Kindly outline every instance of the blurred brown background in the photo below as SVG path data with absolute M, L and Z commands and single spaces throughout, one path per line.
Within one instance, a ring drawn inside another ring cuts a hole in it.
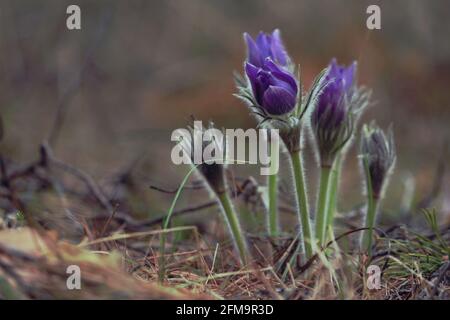
M 185 126 L 191 113 L 203 120 L 213 119 L 220 128 L 251 127 L 254 123 L 247 110 L 232 94 L 235 90 L 232 77 L 233 70 L 241 71 L 246 52 L 241 33 L 246 31 L 254 35 L 260 30 L 269 31 L 279 27 L 289 52 L 295 62 L 301 64 L 304 83 L 308 86 L 315 75 L 335 56 L 342 64 L 358 59 L 360 82 L 373 88 L 376 105 L 364 114 L 364 122 L 374 118 L 384 127 L 393 122 L 397 142 L 398 162 L 386 204 L 394 209 L 399 208 L 404 188 L 404 181 L 412 174 L 415 178 L 418 198 L 431 187 L 433 175 L 444 143 L 450 132 L 450 35 L 449 2 L 445 0 L 347 1 L 326 0 L 250 1 L 189 0 L 139 1 L 70 1 L 0 0 L 0 112 L 4 120 L 5 138 L 0 147 L 1 152 L 16 160 L 25 162 L 37 157 L 38 144 L 48 137 L 58 107 L 62 107 L 64 119 L 60 133 L 54 144 L 55 154 L 60 158 L 87 171 L 100 181 L 144 152 L 139 171 L 149 182 L 175 187 L 187 168 L 175 167 L 170 161 L 170 134 L 174 129 Z M 348 159 L 342 193 L 348 201 L 342 205 L 350 207 L 362 199 L 354 147 Z M 82 31 L 66 30 L 66 7 L 76 2 L 82 9 Z M 382 29 L 377 31 L 366 30 L 366 7 L 371 4 L 381 5 Z M 309 153 L 310 168 L 307 175 L 314 180 L 315 172 L 312 157 Z M 155 208 L 166 209 L 171 198 L 166 196 L 167 202 L 150 204 Z M 441 203 L 448 209 L 450 205 L 445 200 Z

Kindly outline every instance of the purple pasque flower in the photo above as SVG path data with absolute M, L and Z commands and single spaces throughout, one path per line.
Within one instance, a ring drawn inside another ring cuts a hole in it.
M 353 92 L 354 84 L 354 77 L 356 70 L 356 62 L 354 62 L 348 67 L 338 65 L 334 58 L 329 65 L 329 70 L 325 78 L 327 83 L 318 99 L 313 115 L 313 122 L 318 125 L 324 118 L 328 121 L 325 121 L 327 126 L 335 127 L 340 125 L 344 121 L 349 101 Z
M 299 88 L 295 77 L 291 72 L 292 68 L 291 61 L 285 49 L 280 36 L 280 31 L 277 29 L 270 34 L 260 32 L 255 41 L 249 34 L 244 33 L 244 38 L 248 48 L 248 55 L 245 64 L 245 70 L 250 86 L 240 86 L 240 97 L 250 101 L 251 106 L 259 110 L 256 113 L 260 115 L 264 118 L 270 118 L 270 116 L 282 116 L 290 113 L 296 107 Z
M 250 82 L 254 101 L 257 106 L 262 108 L 264 112 L 270 115 L 280 116 L 291 112 L 295 107 L 297 102 L 298 86 L 297 82 L 293 74 L 278 65 L 268 56 L 260 67 L 254 65 L 247 61 L 245 64 L 245 72 Z
M 280 36 L 280 32 L 277 28 L 271 33 L 273 34 L 268 34 L 261 32 L 257 35 L 256 42 L 248 33 L 244 33 L 244 38 L 247 44 L 248 54 L 247 61 L 256 67 L 263 67 L 265 63 L 266 58 L 269 57 L 276 63 L 281 66 L 286 67 L 290 64 L 290 59 L 286 51 Z
M 312 115 L 311 122 L 315 136 L 322 165 L 331 165 L 337 152 L 341 149 L 350 138 L 353 132 L 354 118 L 354 110 L 352 110 L 352 103 L 353 95 L 356 89 L 355 79 L 356 67 L 356 61 L 347 67 L 338 65 L 334 58 L 328 68 L 328 72 L 325 78 L 326 83 L 316 102 Z

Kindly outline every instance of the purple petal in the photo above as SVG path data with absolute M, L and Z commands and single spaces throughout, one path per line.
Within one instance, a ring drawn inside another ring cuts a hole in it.
M 261 96 L 262 98 L 261 91 L 261 86 L 258 80 L 258 75 L 260 68 L 258 68 L 250 63 L 246 62 L 244 68 L 251 85 L 254 97 L 258 103 L 261 103 Z
M 245 62 L 245 67 L 244 65 L 245 71 L 247 75 L 251 81 L 255 81 L 257 77 L 258 73 L 258 71 L 261 69 L 257 67 L 256 66 L 249 62 Z
M 335 76 L 339 75 L 340 71 L 339 71 L 340 69 L 339 64 L 338 66 L 336 58 L 333 58 L 330 63 L 330 71 L 329 73 L 334 76 Z
M 257 45 L 250 35 L 248 33 L 244 33 L 244 38 L 247 45 L 247 60 L 252 64 L 259 67 L 262 66 L 263 62 L 263 58 Z
M 293 110 L 295 106 L 296 102 L 296 97 L 287 90 L 283 88 L 274 86 L 269 86 L 269 88 L 265 91 L 263 99 L 263 106 L 266 111 L 270 114 L 275 115 L 280 115 L 285 114 Z
M 342 77 L 343 77 L 344 83 L 344 87 L 347 92 L 353 85 L 354 83 L 354 78 L 356 73 L 357 65 L 356 61 L 354 61 L 349 67 L 344 69 Z
M 354 84 L 354 77 L 356 70 L 356 62 L 354 62 L 349 66 L 347 67 L 339 65 L 338 64 L 335 58 L 333 58 L 329 65 L 330 70 L 327 76 L 327 80 L 333 80 L 334 84 L 330 85 L 329 89 L 338 90 L 342 90 L 348 92 Z
M 269 36 L 262 32 L 260 32 L 257 37 L 256 42 L 257 45 L 263 61 L 266 57 L 270 57 L 271 56 L 270 47 L 271 38 Z
M 281 66 L 286 66 L 289 60 L 289 58 L 282 42 L 279 29 L 275 29 L 272 34 L 271 49 L 272 56 L 276 62 L 277 61 Z
M 272 74 L 275 77 L 279 80 L 289 85 L 289 89 L 292 93 L 292 94 L 296 96 L 298 91 L 298 86 L 296 81 L 293 75 L 290 73 L 282 69 L 269 58 L 266 58 L 264 65 Z M 279 84 L 279 81 L 276 83 Z

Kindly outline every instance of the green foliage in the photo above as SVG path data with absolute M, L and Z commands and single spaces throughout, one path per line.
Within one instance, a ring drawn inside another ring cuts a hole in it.
M 386 271 L 386 275 L 391 278 L 408 277 L 412 275 L 421 278 L 427 278 L 442 266 L 448 258 L 450 251 L 450 243 L 442 238 L 437 219 L 436 208 L 422 210 L 425 219 L 433 232 L 432 236 L 425 236 L 416 232 L 410 231 L 413 235 L 404 239 L 384 239 L 390 243 L 390 249 L 389 262 Z
M 435 208 L 425 208 L 427 209 L 422 209 L 422 213 L 423 213 L 426 220 L 426 221 L 431 229 L 438 240 L 441 246 L 446 249 L 448 255 L 450 252 L 450 247 L 446 243 L 442 237 L 441 232 L 439 228 L 437 215 L 436 210 Z

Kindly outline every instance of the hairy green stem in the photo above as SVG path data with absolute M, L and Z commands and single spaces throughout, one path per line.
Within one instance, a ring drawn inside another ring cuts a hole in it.
M 319 246 L 322 247 L 326 240 L 326 233 L 327 211 L 328 196 L 330 177 L 331 171 L 331 167 L 327 166 L 322 166 L 320 172 L 320 178 L 319 193 L 317 202 L 316 223 L 315 228 L 316 226 L 316 236 Z
M 273 237 L 277 237 L 279 232 L 278 209 L 278 182 L 278 178 L 277 174 L 273 174 L 268 176 L 268 210 L 269 214 L 268 221 L 268 230 L 269 236 Z
M 337 203 L 339 188 L 340 175 L 342 166 L 342 156 L 343 155 L 339 154 L 336 159 L 335 163 L 334 163 L 330 178 L 330 182 L 328 194 L 329 194 L 327 210 L 327 223 L 326 232 L 330 231 L 333 232 L 334 230 L 334 219 L 337 207 Z
M 269 236 L 274 237 L 279 236 L 279 228 L 278 205 L 278 172 L 269 172 L 273 174 L 268 175 L 268 232 Z M 279 155 L 272 150 L 270 155 L 271 159 L 271 167 L 278 168 Z
M 374 194 L 372 186 L 371 177 L 369 169 L 368 158 L 364 156 L 363 161 L 364 172 L 366 177 L 366 180 L 367 208 L 366 217 L 364 228 L 365 227 L 370 229 L 363 231 L 361 239 L 361 250 L 368 253 L 371 257 L 371 251 L 373 235 L 373 230 L 375 222 L 376 215 L 378 208 L 379 201 L 379 197 Z
M 299 221 L 302 229 L 303 237 L 303 245 L 305 249 L 305 254 L 307 260 L 312 256 L 313 252 L 312 247 L 312 232 L 309 214 L 309 210 L 306 187 L 304 179 L 304 172 L 301 155 L 300 151 L 290 154 L 292 162 L 296 192 L 298 207 L 299 211 L 298 212 Z
M 361 247 L 362 251 L 367 252 L 370 257 L 371 255 L 372 244 L 373 234 L 373 230 L 375 223 L 376 214 L 378 210 L 379 199 L 375 198 L 372 194 L 368 194 L 367 201 L 367 206 L 366 219 L 364 227 L 370 229 L 364 231 L 361 240 Z
M 217 195 L 220 202 L 228 224 L 230 231 L 235 243 L 236 248 L 238 249 L 242 264 L 246 266 L 247 260 L 247 248 L 246 244 L 240 224 L 238 218 L 231 201 L 226 191 L 222 193 Z

